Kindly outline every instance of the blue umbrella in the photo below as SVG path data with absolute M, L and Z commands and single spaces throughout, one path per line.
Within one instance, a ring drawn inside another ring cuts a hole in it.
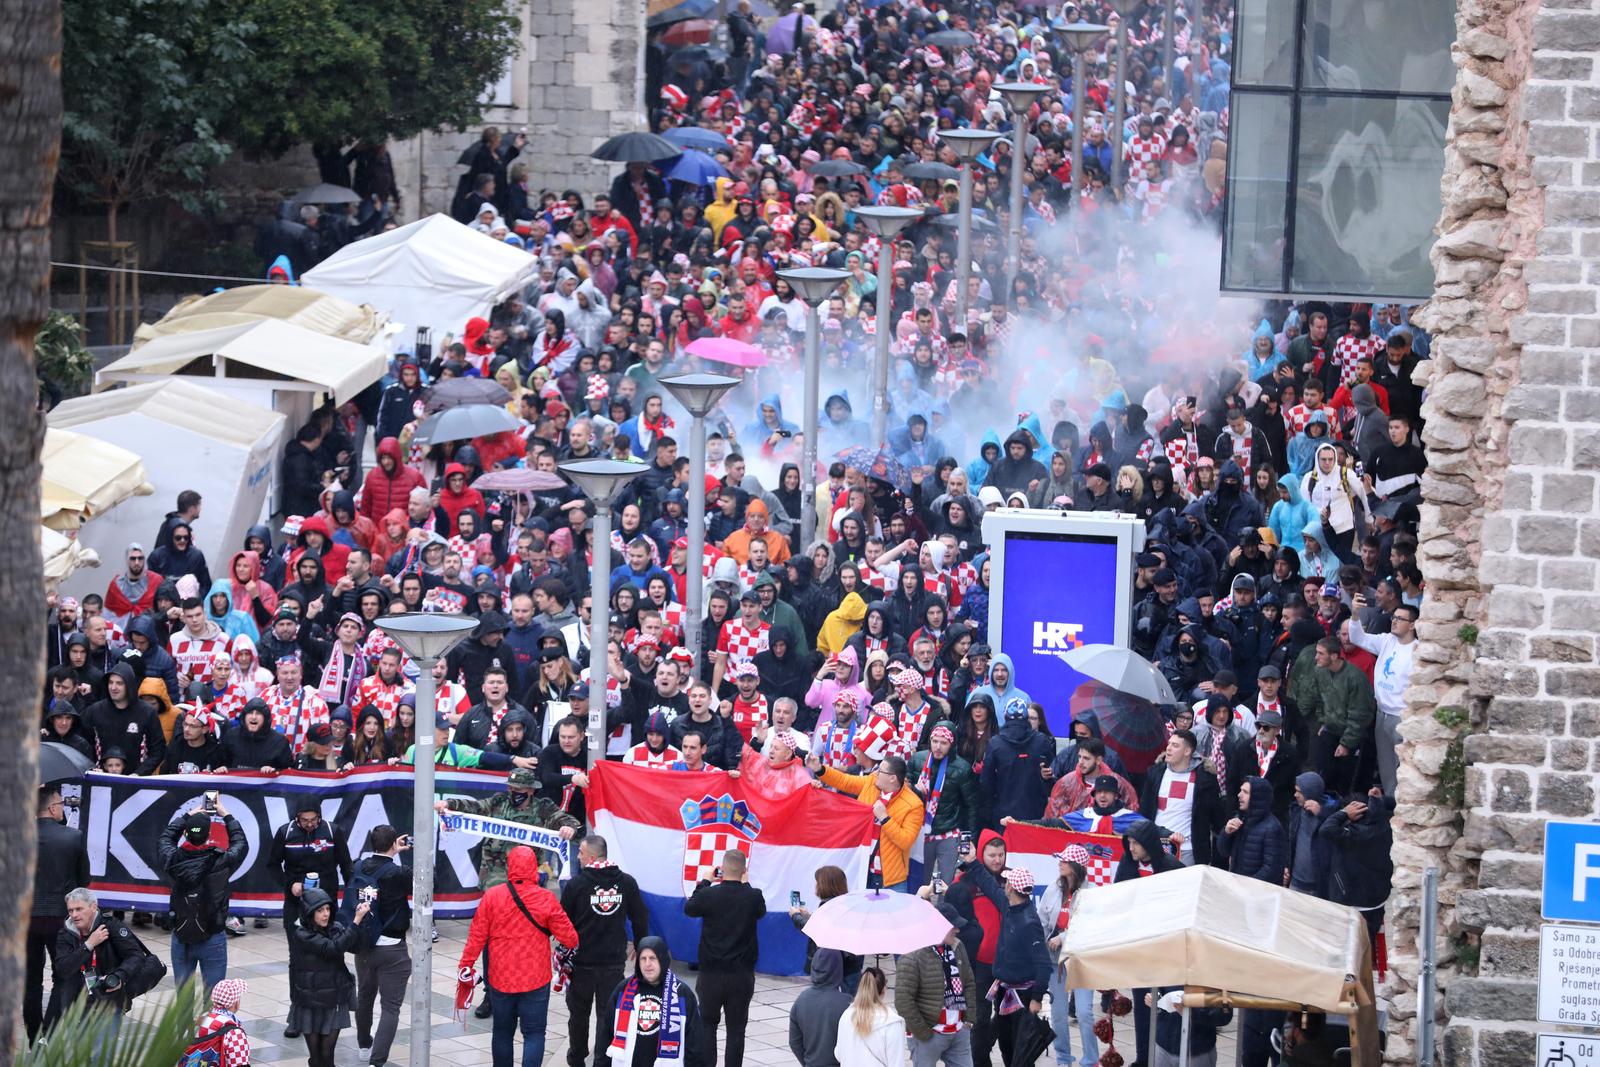
M 727 177 L 727 172 L 716 160 L 700 151 L 686 151 L 676 159 L 666 175 L 669 179 L 699 186 L 710 186 L 718 177 Z
M 802 16 L 799 12 L 795 12 L 783 16 L 776 20 L 768 32 L 766 39 L 766 52 L 784 55 L 792 53 L 796 50 L 795 41 Z
M 662 133 L 663 138 L 684 149 L 694 148 L 710 152 L 729 149 L 726 138 L 712 130 L 700 127 L 689 126 L 670 129 Z

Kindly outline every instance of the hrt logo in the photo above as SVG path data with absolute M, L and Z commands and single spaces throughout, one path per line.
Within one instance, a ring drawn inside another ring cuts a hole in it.
M 1033 625 L 1032 652 L 1037 655 L 1049 655 L 1064 659 L 1067 652 L 1082 647 L 1083 643 L 1082 635 L 1083 625 L 1074 623 L 1035 621 Z

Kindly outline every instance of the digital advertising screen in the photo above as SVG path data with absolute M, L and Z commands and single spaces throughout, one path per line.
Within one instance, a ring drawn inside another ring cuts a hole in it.
M 1117 616 L 1126 596 L 1119 596 L 1119 540 L 1116 536 L 1097 537 L 1081 535 L 1007 531 L 1005 535 L 1000 650 L 1010 656 L 1017 673 L 1017 684 L 1045 707 L 1052 732 L 1061 737 L 1069 730 L 1071 694 L 1086 678 L 1063 660 L 1065 653 L 1089 643 L 1117 644 Z

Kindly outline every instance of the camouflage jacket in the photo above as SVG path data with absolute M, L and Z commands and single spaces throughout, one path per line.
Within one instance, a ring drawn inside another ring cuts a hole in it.
M 569 826 L 580 835 L 584 827 L 576 818 L 561 810 L 557 804 L 545 798 L 533 797 L 525 807 L 519 808 L 512 804 L 510 792 L 502 792 L 482 800 L 454 797 L 446 801 L 451 810 L 556 830 Z M 480 888 L 485 890 L 507 880 L 507 857 L 515 842 L 487 837 L 482 839 L 479 858 Z M 560 867 L 552 854 L 542 849 L 538 850 L 540 870 L 551 875 Z

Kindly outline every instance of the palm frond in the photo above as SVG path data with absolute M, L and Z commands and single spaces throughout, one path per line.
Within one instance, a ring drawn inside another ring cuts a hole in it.
M 16 1060 L 17 1067 L 173 1067 L 193 1039 L 204 998 L 195 978 L 178 989 L 170 1002 L 163 1009 L 152 1004 L 126 1017 L 112 1007 L 90 1007 L 87 997 L 78 997 L 57 1022 Z

